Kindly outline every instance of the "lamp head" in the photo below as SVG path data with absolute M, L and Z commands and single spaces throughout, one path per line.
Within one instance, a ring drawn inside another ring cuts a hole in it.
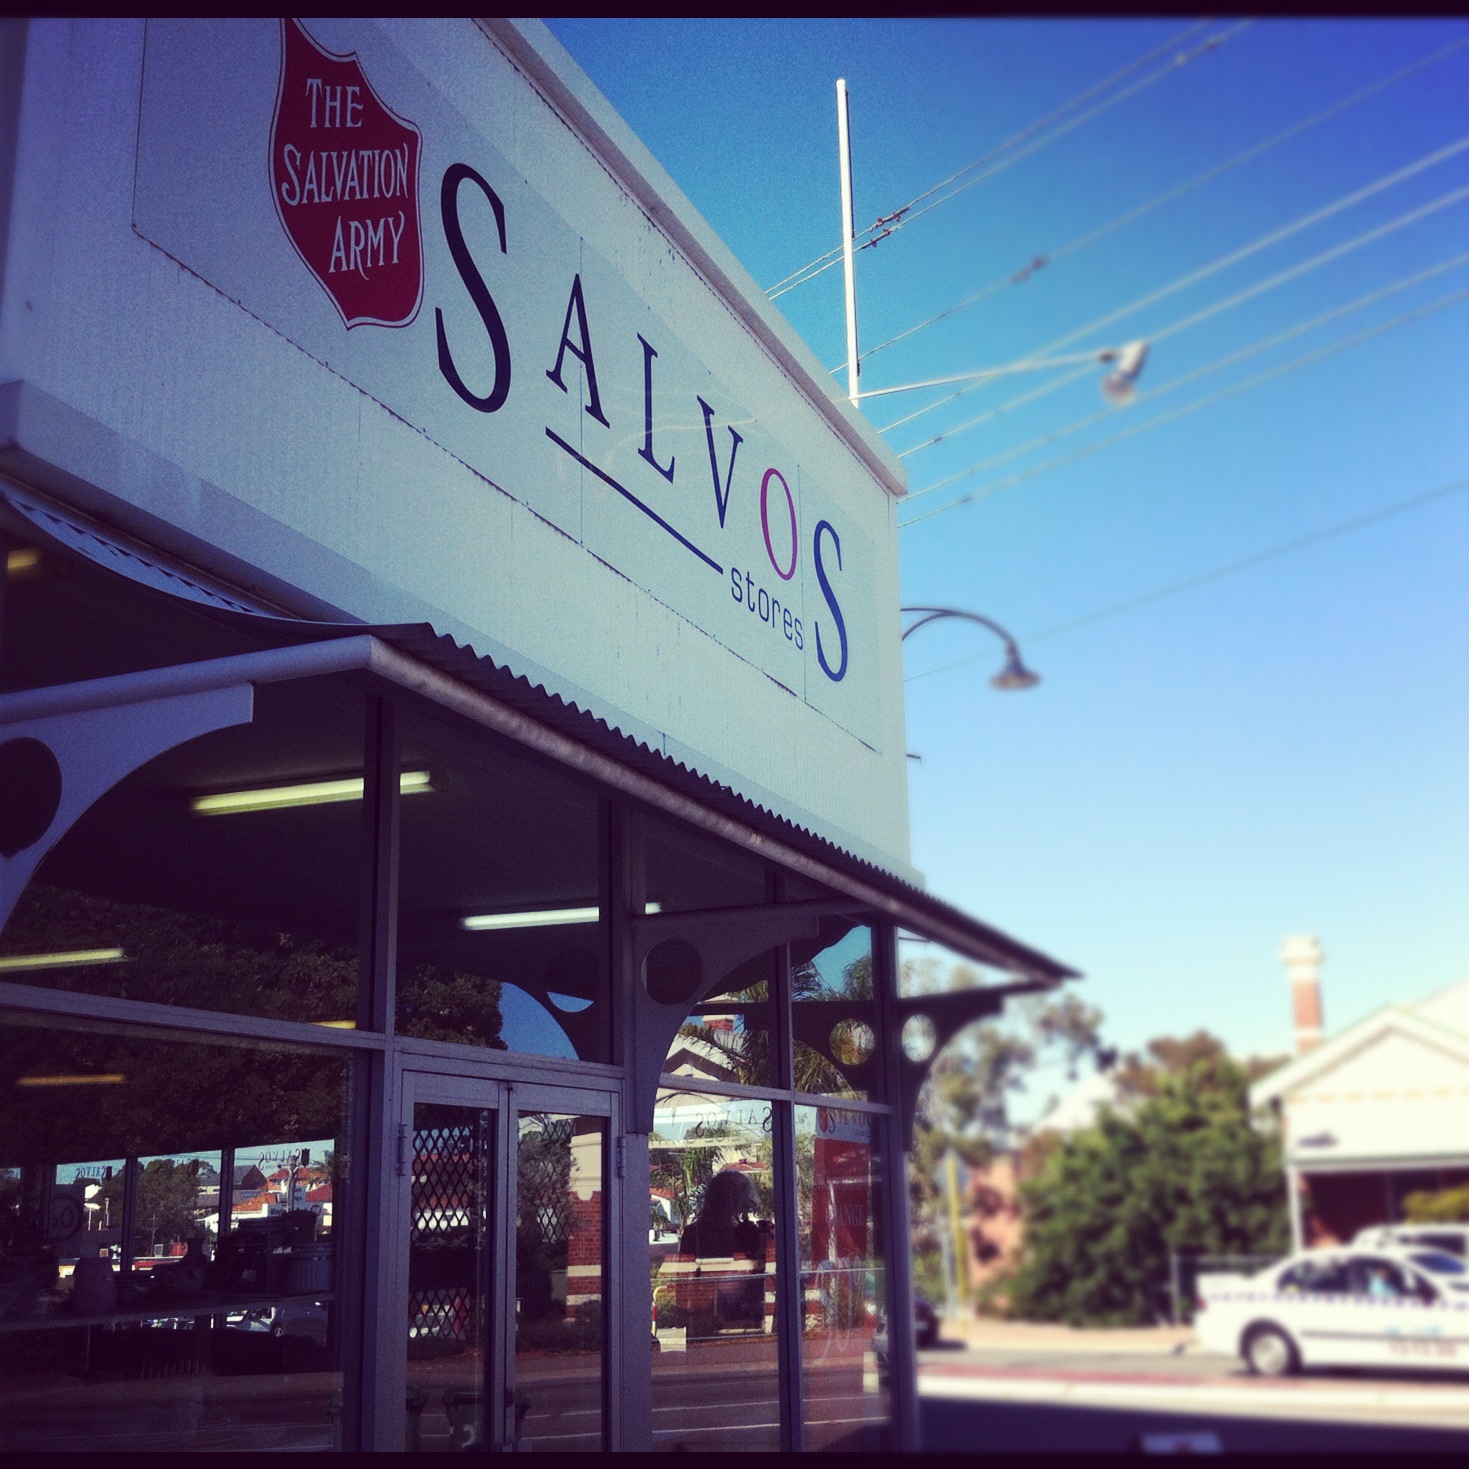
M 1005 691 L 1027 689 L 1038 685 L 1041 681 L 1040 676 L 1025 666 L 1017 649 L 1012 647 L 1009 652 L 1004 668 L 989 681 L 994 689 Z
M 1135 398 L 1136 384 L 1146 360 L 1148 345 L 1146 341 L 1135 341 L 1118 350 L 1114 356 L 1103 359 L 1115 361 L 1116 365 L 1101 381 L 1101 392 L 1113 406 L 1126 406 Z

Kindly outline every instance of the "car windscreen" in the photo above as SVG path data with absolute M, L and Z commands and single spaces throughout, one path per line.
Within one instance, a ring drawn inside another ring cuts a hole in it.
M 1462 1260 L 1440 1251 L 1413 1251 L 1409 1257 L 1414 1264 L 1437 1275 L 1460 1276 L 1469 1275 L 1469 1269 Z
M 1278 1279 L 1276 1290 L 1288 1294 L 1348 1294 L 1353 1288 L 1345 1260 L 1337 1258 L 1326 1259 L 1301 1261 L 1282 1273 Z

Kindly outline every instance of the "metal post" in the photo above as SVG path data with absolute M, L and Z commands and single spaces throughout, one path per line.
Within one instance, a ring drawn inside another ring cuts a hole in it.
M 389 1041 L 389 1053 L 361 1052 L 351 1058 L 344 1221 L 338 1235 L 335 1264 L 343 1375 L 342 1446 L 349 1451 L 402 1448 L 402 1395 L 382 1392 L 383 1381 L 398 1382 L 401 1369 L 387 1364 L 404 1350 L 404 1323 L 392 1317 L 383 1287 L 392 1272 L 392 1162 L 397 1106 L 391 1074 L 390 1050 L 395 1015 L 396 917 L 398 889 L 399 759 L 395 702 L 374 695 L 366 700 L 364 739 L 364 790 L 361 868 L 362 901 L 357 1022 L 359 1029 L 383 1032 Z
M 847 388 L 849 399 L 854 407 L 858 405 L 860 365 L 858 351 L 854 256 L 854 218 L 848 94 L 845 79 L 836 81 L 841 199 L 841 221 L 844 270 L 847 359 Z
M 1300 1171 L 1294 1167 L 1287 1167 L 1286 1174 L 1289 1212 L 1293 1252 L 1300 1252 L 1304 1247 Z
M 951 1319 L 958 1319 L 961 1307 L 967 1312 L 969 1296 L 968 1285 L 968 1244 L 963 1228 L 958 1182 L 957 1161 L 952 1148 L 945 1158 L 947 1198 L 953 1262 L 952 1291 L 949 1312 Z
M 609 1450 L 647 1454 L 653 1448 L 653 1366 L 650 1317 L 651 1261 L 648 1234 L 650 1160 L 647 1135 L 628 1131 L 638 1125 L 631 1077 L 638 1063 L 633 987 L 642 982 L 634 961 L 631 915 L 643 912 L 647 897 L 643 856 L 644 830 L 636 815 L 623 801 L 604 802 L 605 850 L 604 884 L 611 990 L 616 1040 L 615 1058 L 630 1079 L 624 1087 L 611 1145 L 622 1166 L 612 1194 L 615 1201 L 608 1263 L 612 1271 L 607 1308 L 610 1359 L 604 1377 Z
M 120 1274 L 123 1282 L 131 1281 L 134 1265 L 134 1234 L 136 1226 L 138 1179 L 140 1168 L 139 1158 L 132 1156 L 125 1159 L 122 1210 L 122 1237 L 120 1243 L 119 1258 Z
M 0 675 L 3 675 L 6 641 L 6 630 L 5 609 L 9 569 L 8 564 L 12 541 L 4 532 L 0 530 Z
M 895 926 L 880 921 L 873 926 L 874 988 L 878 1010 L 883 1099 L 893 1109 L 878 1120 L 881 1170 L 881 1216 L 886 1284 L 892 1431 L 891 1449 L 901 1452 L 916 1452 L 919 1447 L 919 1432 L 907 1164 L 898 1098 L 900 1094 L 899 1067 L 901 1022 L 897 1010 L 898 975 Z
M 772 1151 L 776 1230 L 773 1239 L 776 1267 L 776 1319 L 782 1452 L 800 1452 L 804 1446 L 803 1344 L 804 1295 L 799 1224 L 799 1179 L 793 1106 L 788 1102 L 772 1103 Z M 792 1010 L 790 946 L 780 945 L 767 980 L 775 1069 L 771 1082 L 782 1089 L 794 1086 L 794 1034 Z M 785 897 L 783 876 L 773 873 L 768 879 L 767 899 L 778 902 Z

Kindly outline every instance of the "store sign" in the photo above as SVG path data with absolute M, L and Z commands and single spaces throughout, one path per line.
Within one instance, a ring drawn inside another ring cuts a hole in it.
M 366 324 L 401 327 L 415 319 L 422 298 L 423 268 L 419 199 L 419 130 L 383 105 L 354 55 L 336 56 L 320 47 L 296 20 L 282 22 L 282 63 L 270 144 L 272 194 L 281 224 L 305 265 L 337 308 L 347 329 Z
M 710 319 L 711 290 L 639 210 L 568 212 L 564 178 L 602 167 L 555 114 L 541 104 L 545 165 L 564 181 L 553 202 L 510 166 L 495 145 L 497 100 L 490 89 L 435 84 L 395 46 L 391 26 L 335 20 L 315 22 L 149 22 L 133 215 L 137 231 L 466 465 L 589 553 L 865 743 L 877 748 L 876 546 L 844 506 L 844 495 L 874 493 L 870 479 L 849 490 L 811 468 L 813 439 L 830 465 L 830 427 L 804 402 L 775 430 L 748 411 L 726 366 L 735 335 L 748 362 L 747 332 L 720 302 L 714 332 L 676 330 L 670 319 Z M 431 533 L 448 552 L 431 588 L 407 588 L 440 606 L 451 605 L 455 581 L 472 589 L 482 537 L 473 506 L 438 507 L 432 485 L 411 486 L 411 517 L 389 466 L 359 461 L 343 538 L 359 545 L 363 517 L 381 516 L 385 538 Z M 602 624 L 590 606 L 579 636 L 607 638 L 610 656 L 636 628 Z M 220 209 L 203 211 L 182 181 L 206 179 Z

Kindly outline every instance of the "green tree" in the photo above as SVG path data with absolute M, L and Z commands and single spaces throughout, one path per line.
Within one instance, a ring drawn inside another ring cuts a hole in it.
M 916 1282 L 919 1293 L 939 1300 L 945 1293 L 941 1234 L 951 1228 L 942 1180 L 945 1159 L 952 1153 L 972 1167 L 985 1167 L 997 1153 L 1015 1148 L 1021 1135 L 1014 1118 L 1014 1106 L 1032 1087 L 1039 1072 L 1059 1063 L 1072 1081 L 1087 1067 L 1106 1068 L 1115 1057 L 1101 1039 L 1102 1014 L 1070 992 L 1025 997 L 1007 1007 L 1002 1017 L 971 1026 L 954 1038 L 934 1062 L 919 1101 L 908 1170 Z M 964 965 L 945 972 L 934 962 L 907 966 L 904 975 L 904 991 L 910 995 L 979 987 L 980 974 Z
M 1030 1154 L 1021 1192 L 1025 1229 L 1022 1258 L 1008 1283 L 1012 1314 L 1026 1319 L 1109 1325 L 1140 1324 L 1154 1319 L 1170 1276 L 1170 1251 L 1215 1254 L 1283 1253 L 1287 1247 L 1288 1223 L 1278 1135 L 1250 1126 L 1247 1086 L 1269 1063 L 1241 1063 L 1229 1057 L 1216 1039 L 1201 1033 L 1183 1042 L 1162 1039 L 1149 1045 L 1150 1060 L 1129 1056 L 1120 1067 L 1118 1107 L 1105 1109 L 1095 1125 L 1065 1137 L 1049 1136 Z
M 133 1239 L 134 1255 L 145 1256 L 154 1253 L 155 1249 L 187 1241 L 204 1231 L 197 1221 L 201 1173 L 205 1166 L 197 1159 L 182 1161 L 155 1157 L 139 1171 Z M 122 1178 L 120 1173 L 103 1186 L 103 1192 L 114 1198 L 114 1208 L 120 1218 Z
M 1408 1223 L 1419 1224 L 1469 1222 L 1469 1184 L 1437 1191 L 1420 1191 L 1409 1194 L 1404 1201 L 1404 1218 Z

